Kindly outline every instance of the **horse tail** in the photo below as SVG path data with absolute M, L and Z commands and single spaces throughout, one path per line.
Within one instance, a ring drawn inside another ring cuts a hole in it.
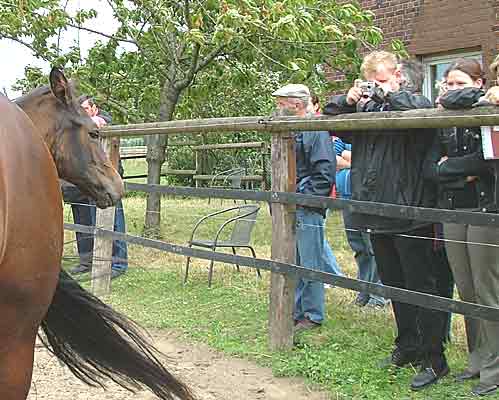
M 166 370 L 157 357 L 160 353 L 144 338 L 136 324 L 107 305 L 85 290 L 65 272 L 61 270 L 55 294 L 47 314 L 41 324 L 44 334 L 40 336 L 45 346 L 70 369 L 75 376 L 90 386 L 99 386 L 105 388 L 104 381 L 107 378 L 132 392 L 147 387 L 162 400 L 180 399 L 185 400 L 194 400 L 194 396 L 186 386 Z

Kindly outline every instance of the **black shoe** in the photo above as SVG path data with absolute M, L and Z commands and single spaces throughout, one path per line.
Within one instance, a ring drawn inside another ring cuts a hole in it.
M 300 332 L 304 331 L 321 327 L 321 324 L 310 320 L 306 318 L 305 319 L 298 321 L 295 325 L 293 329 L 293 333 L 296 334 L 300 333 Z
M 90 272 L 90 268 L 87 266 L 84 265 L 80 265 L 70 270 L 69 273 L 73 275 L 81 274 L 85 273 Z
M 111 273 L 111 279 L 113 279 L 117 278 L 122 275 L 125 274 L 126 270 L 115 270 L 113 269 Z
M 402 350 L 398 347 L 396 347 L 390 356 L 382 360 L 379 364 L 380 368 L 385 368 L 390 366 L 401 367 L 407 366 L 411 364 L 415 366 L 421 364 L 422 357 L 419 352 L 411 350 L 411 351 Z
M 411 390 L 417 391 L 422 389 L 436 382 L 441 378 L 447 375 L 450 371 L 449 366 L 445 363 L 441 369 L 437 370 L 431 367 L 423 366 L 421 370 L 418 374 L 413 377 L 411 384 Z
M 479 396 L 483 396 L 490 395 L 496 393 L 499 387 L 498 385 L 494 384 L 479 383 L 479 384 L 472 389 L 471 393 L 474 395 Z
M 359 307 L 363 307 L 366 306 L 370 299 L 370 297 L 369 295 L 361 294 L 359 293 L 356 298 L 354 302 L 355 305 Z
M 478 372 L 474 372 L 467 368 L 462 372 L 455 376 L 455 381 L 459 383 L 462 383 L 469 380 L 478 378 L 480 377 L 480 373 Z

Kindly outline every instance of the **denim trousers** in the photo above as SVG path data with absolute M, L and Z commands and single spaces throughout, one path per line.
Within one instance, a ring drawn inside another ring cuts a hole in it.
M 319 213 L 315 211 L 301 207 L 297 207 L 296 214 L 296 247 L 297 251 L 296 258 L 297 265 L 310 269 L 336 274 L 342 275 L 336 259 L 325 236 L 324 217 Z M 324 319 L 325 309 L 324 284 L 321 282 L 300 278 L 297 283 L 295 294 L 295 304 L 293 316 L 295 320 L 301 320 L 306 318 L 317 323 L 321 323 Z
M 71 204 L 72 211 L 73 215 L 74 223 L 89 226 L 95 226 L 96 216 L 96 206 L 89 200 L 87 201 L 81 201 L 77 204 Z M 93 256 L 93 249 L 94 239 L 92 235 L 84 233 L 76 232 L 77 247 L 81 265 L 91 267 Z M 118 271 L 124 271 L 128 268 L 127 245 L 126 241 L 114 240 L 112 252 L 112 269 Z M 126 229 L 123 205 L 120 199 L 116 205 L 115 213 L 114 226 L 114 232 L 126 233 Z
M 347 240 L 354 254 L 354 257 L 358 267 L 357 279 L 369 282 L 382 284 L 378 275 L 374 252 L 369 234 L 361 231 L 352 227 L 351 218 L 351 212 L 345 209 L 343 211 L 343 218 Z M 369 303 L 373 305 L 385 305 L 386 300 L 382 297 L 364 292 L 358 292 L 357 301 L 363 304 Z

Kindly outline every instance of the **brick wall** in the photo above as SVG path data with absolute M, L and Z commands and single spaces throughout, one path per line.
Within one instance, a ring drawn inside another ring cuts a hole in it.
M 375 13 L 375 22 L 383 31 L 385 40 L 381 46 L 382 48 L 386 47 L 392 39 L 400 39 L 407 45 L 410 43 L 413 35 L 413 28 L 417 17 L 419 16 L 423 0 L 361 0 L 360 5 L 365 9 L 369 9 Z
M 359 0 L 360 4 L 363 8 L 372 10 L 375 14 L 375 24 L 383 30 L 385 40 L 380 47 L 387 48 L 389 43 L 392 39 L 398 39 L 403 41 L 411 55 L 419 57 L 461 51 L 471 51 L 482 50 L 484 57 L 484 63 L 487 67 L 499 51 L 499 0 Z M 336 80 L 341 80 L 341 76 L 332 74 L 331 79 Z
M 496 29 L 498 23 L 497 21 L 498 1 L 482 0 L 426 0 L 422 5 L 420 14 L 415 20 L 413 37 L 408 47 L 411 53 L 417 55 L 435 54 L 463 50 L 482 50 L 485 65 L 490 64 L 497 50 L 498 43 Z

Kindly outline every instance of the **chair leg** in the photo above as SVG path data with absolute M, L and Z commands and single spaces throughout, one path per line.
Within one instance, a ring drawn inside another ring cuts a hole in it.
M 250 246 L 249 248 L 252 254 L 253 258 L 256 258 L 256 253 L 254 249 Z M 257 275 L 260 279 L 261 278 L 261 274 L 259 269 L 257 267 L 256 272 L 257 270 Z
M 237 255 L 235 248 L 236 247 L 232 247 L 232 251 L 234 255 Z M 237 264 L 235 264 L 238 272 L 240 272 L 240 266 Z
M 186 262 L 185 270 L 184 283 L 185 284 L 187 283 L 189 268 L 190 261 L 191 257 L 188 256 Z M 189 249 L 190 248 L 193 246 L 189 245 Z
M 213 271 L 214 264 L 214 260 L 212 259 L 210 263 L 210 265 L 208 275 L 208 285 L 209 289 L 211 287 Z M 214 247 L 213 252 L 217 251 L 216 250 Z
M 187 257 L 187 259 L 185 269 L 184 284 L 186 284 L 187 283 L 189 267 L 190 259 L 190 257 Z

